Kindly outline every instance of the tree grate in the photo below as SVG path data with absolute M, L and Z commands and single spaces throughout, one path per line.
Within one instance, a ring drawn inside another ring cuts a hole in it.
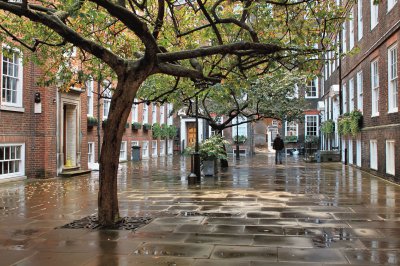
M 193 216 L 202 216 L 216 218 L 225 218 L 236 217 L 241 215 L 241 213 L 228 213 L 210 212 L 205 212 L 187 211 L 181 211 L 180 214 L 180 216 L 186 216 L 184 217 Z
M 56 228 L 57 229 L 90 229 L 105 230 L 109 229 L 114 230 L 136 230 L 145 225 L 151 222 L 153 218 L 149 217 L 122 217 L 115 225 L 106 227 L 102 226 L 98 223 L 98 218 L 94 215 L 88 216 L 78 220 L 74 220 L 73 222 L 67 224 Z

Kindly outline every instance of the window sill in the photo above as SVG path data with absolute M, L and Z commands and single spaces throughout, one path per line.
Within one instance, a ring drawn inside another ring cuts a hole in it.
M 389 110 L 388 113 L 389 114 L 397 113 L 398 112 L 398 108 L 394 108 L 396 109 Z
M 25 111 L 26 110 L 22 107 L 8 106 L 4 105 L 0 105 L 0 110 L 3 111 L 17 112 L 24 113 Z
M 378 113 L 371 115 L 372 118 L 377 117 L 379 117 L 379 113 Z
M 19 176 L 15 176 L 0 178 L 0 183 L 12 182 L 19 181 L 27 179 L 27 177 L 23 175 Z

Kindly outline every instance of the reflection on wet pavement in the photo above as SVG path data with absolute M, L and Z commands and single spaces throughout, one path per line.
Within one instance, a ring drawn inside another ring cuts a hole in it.
M 73 229 L 53 229 L 97 212 L 98 173 L 67 179 L 30 180 L 0 184 L 0 265 L 216 265 L 296 265 L 300 263 L 304 265 L 399 265 L 400 235 L 400 206 L 395 205 L 400 197 L 400 187 L 387 182 L 353 168 L 338 163 L 316 164 L 304 164 L 300 158 L 288 157 L 284 166 L 274 166 L 272 155 L 258 155 L 254 157 L 245 157 L 238 161 L 230 158 L 230 167 L 216 176 L 203 178 L 200 184 L 189 184 L 187 178 L 190 166 L 188 158 L 180 157 L 161 157 L 139 162 L 130 162 L 119 165 L 118 192 L 121 216 L 154 218 L 150 223 L 136 231 Z

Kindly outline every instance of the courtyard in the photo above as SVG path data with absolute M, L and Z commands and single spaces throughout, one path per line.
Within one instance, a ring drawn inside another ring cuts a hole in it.
M 136 162 L 121 163 L 118 178 L 120 216 L 125 217 L 144 217 L 151 221 L 136 230 L 65 229 L 60 227 L 79 219 L 96 214 L 97 206 L 98 172 L 83 176 L 42 180 L 29 180 L 0 184 L 0 265 L 216 265 L 220 266 L 253 265 L 399 265 L 400 231 L 400 209 L 396 204 L 400 198 L 400 187 L 354 168 L 337 163 L 304 163 L 301 157 L 288 156 L 283 165 L 275 166 L 273 154 L 260 154 L 253 157 L 229 158 L 229 168 L 212 177 L 203 177 L 200 183 L 189 184 L 187 176 L 190 172 L 189 158 L 177 156 L 162 157 Z

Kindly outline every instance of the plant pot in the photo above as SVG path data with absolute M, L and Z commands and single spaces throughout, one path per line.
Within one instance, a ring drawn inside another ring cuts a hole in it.
M 203 174 L 206 176 L 212 176 L 216 174 L 217 173 L 216 160 L 207 160 L 203 161 Z

